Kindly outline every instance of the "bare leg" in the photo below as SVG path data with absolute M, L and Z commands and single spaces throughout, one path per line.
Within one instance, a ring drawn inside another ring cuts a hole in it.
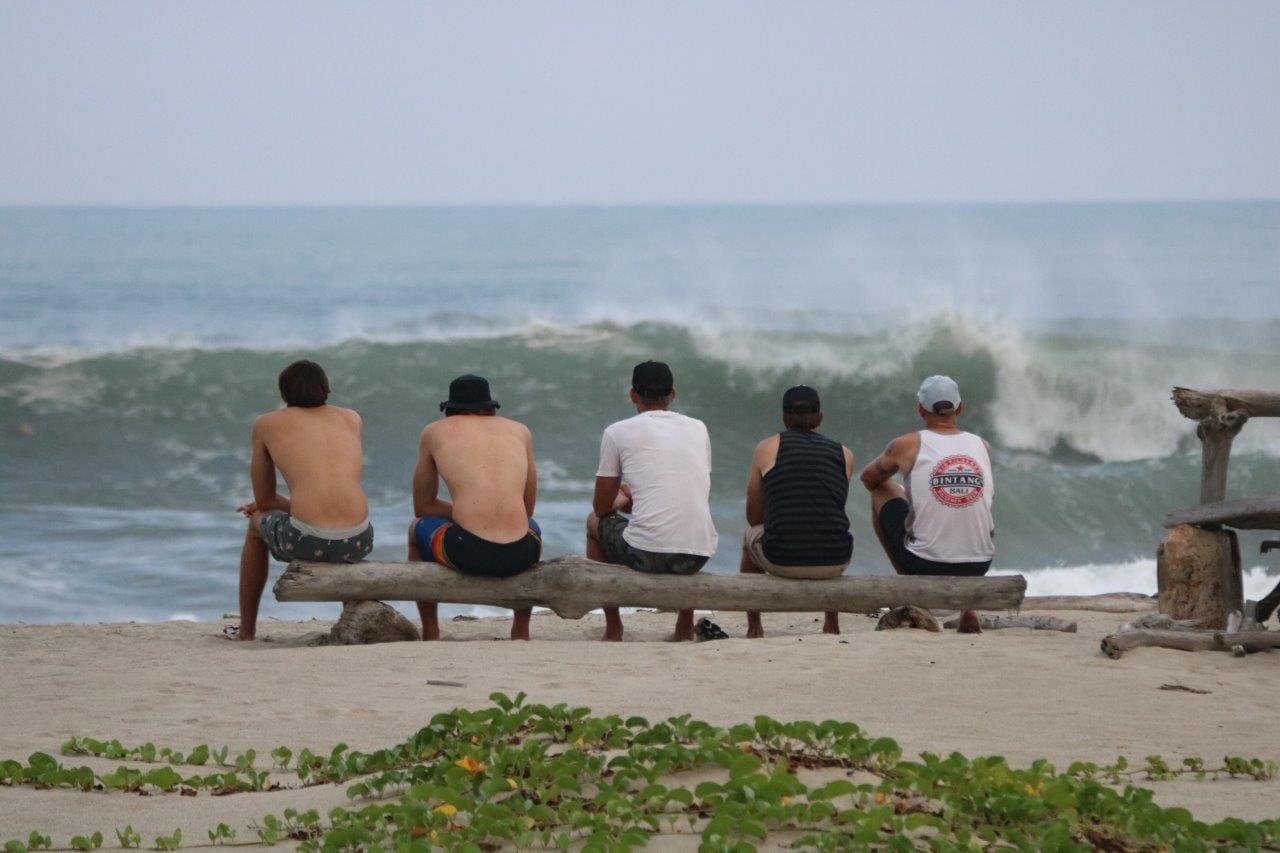
M 838 635 L 840 634 L 839 619 L 839 611 L 829 611 L 825 613 L 825 618 L 823 628 L 823 633 Z
M 268 549 L 259 532 L 262 513 L 254 513 L 249 521 L 240 561 L 239 588 L 239 606 L 241 622 L 238 639 L 242 641 L 251 641 L 255 639 L 256 631 L 256 622 L 260 601 L 268 575 Z
M 906 499 L 906 492 L 902 485 L 893 480 L 887 480 L 871 492 L 871 508 L 873 528 L 884 551 L 895 571 L 901 574 L 902 569 L 894 559 L 892 552 L 886 543 L 885 536 L 880 523 L 880 511 L 887 502 L 896 498 Z
M 530 639 L 530 626 L 531 608 L 521 608 L 513 611 L 514 616 L 510 636 L 514 640 L 524 640 L 526 641 Z
M 764 634 L 760 613 L 756 611 L 747 611 L 747 639 L 763 638 Z M 761 569 L 755 565 L 751 559 L 749 551 L 744 547 L 741 552 L 740 573 L 764 573 Z
M 677 620 L 673 634 L 668 637 L 666 641 L 673 642 L 691 641 L 694 639 L 693 630 L 693 623 L 694 609 L 682 609 L 678 611 Z
M 585 549 L 587 558 L 600 562 L 606 562 L 602 546 L 598 537 L 598 517 L 593 513 L 588 516 L 586 526 L 586 542 Z M 606 628 L 602 640 L 619 643 L 623 638 L 623 626 L 618 608 L 605 607 Z
M 439 639 L 440 635 L 438 620 L 438 607 L 436 602 L 418 601 L 417 606 L 422 624 L 422 639 L 426 641 Z M 407 560 L 411 562 L 421 562 L 422 558 L 416 543 L 415 530 L 418 519 L 414 519 L 409 526 L 408 537 Z

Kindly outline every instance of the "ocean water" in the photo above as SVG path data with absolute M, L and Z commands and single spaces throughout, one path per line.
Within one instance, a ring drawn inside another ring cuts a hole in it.
M 1169 403 L 1170 386 L 1280 388 L 1280 203 L 1129 205 L 235 210 L 0 209 L 0 623 L 213 617 L 234 609 L 242 521 L 232 508 L 248 497 L 248 429 L 254 416 L 279 405 L 274 378 L 283 364 L 306 355 L 327 367 L 337 403 L 357 408 L 366 420 L 366 484 L 376 531 L 375 559 L 403 559 L 417 437 L 456 374 L 487 375 L 504 413 L 532 427 L 540 473 L 539 513 L 548 554 L 580 551 L 602 427 L 632 413 L 626 395 L 631 365 L 648 357 L 669 361 L 676 375 L 679 410 L 707 421 L 714 446 L 713 508 L 722 543 L 709 568 L 736 571 L 747 465 L 755 442 L 777 428 L 781 391 L 802 381 L 822 391 L 828 434 L 851 446 L 861 467 L 895 435 L 917 428 L 913 392 L 922 376 L 943 371 L 958 379 L 966 398 L 965 424 L 996 445 L 997 572 L 1026 572 L 1032 592 L 1155 591 L 1154 555 L 1165 513 L 1197 500 L 1199 452 L 1193 426 Z M 1280 419 L 1248 424 L 1233 451 L 1229 496 L 1280 491 Z M 854 572 L 889 572 L 870 529 L 865 494 L 853 484 Z M 1251 596 L 1275 584 L 1278 559 L 1258 555 L 1259 534 L 1241 536 Z M 264 616 L 333 615 L 336 605 L 277 605 L 267 594 Z

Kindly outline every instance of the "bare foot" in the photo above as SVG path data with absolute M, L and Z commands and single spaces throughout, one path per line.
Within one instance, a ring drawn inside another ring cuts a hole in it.
M 822 630 L 824 634 L 840 635 L 840 630 L 838 613 L 832 612 L 828 612 L 825 616 L 824 624 Z
M 622 631 L 620 627 L 616 631 L 607 628 L 602 638 L 603 641 L 610 642 L 621 642 L 623 639 Z
M 962 612 L 957 630 L 958 633 L 971 634 L 977 634 L 982 632 L 977 612 L 974 610 L 966 610 Z
M 747 630 L 746 637 L 750 639 L 764 638 L 764 634 L 761 617 L 758 612 L 748 612 L 747 617 Z

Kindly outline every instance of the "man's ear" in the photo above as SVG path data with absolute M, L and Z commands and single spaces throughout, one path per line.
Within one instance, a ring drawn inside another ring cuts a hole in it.
M 823 422 L 824 418 L 824 413 L 821 411 L 817 413 L 817 423 L 815 429 L 821 426 Z
M 925 418 L 930 414 L 922 405 L 918 403 L 917 406 L 918 413 L 921 418 Z
M 955 412 L 957 416 L 963 412 L 964 407 L 964 403 L 962 400 L 957 406 Z
M 633 404 L 639 406 L 641 403 L 641 398 L 634 388 L 630 388 L 629 391 L 629 398 Z
M 676 390 L 673 385 L 673 387 L 667 398 L 667 405 L 669 406 L 675 400 L 676 396 Z

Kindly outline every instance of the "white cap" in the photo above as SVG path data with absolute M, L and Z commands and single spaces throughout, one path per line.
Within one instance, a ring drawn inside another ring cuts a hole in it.
M 917 393 L 918 402 L 926 411 L 936 414 L 947 414 L 960 406 L 961 398 L 957 383 L 949 377 L 944 375 L 935 375 L 927 378 L 922 382 Z M 937 407 L 941 403 L 951 404 L 939 411 Z

